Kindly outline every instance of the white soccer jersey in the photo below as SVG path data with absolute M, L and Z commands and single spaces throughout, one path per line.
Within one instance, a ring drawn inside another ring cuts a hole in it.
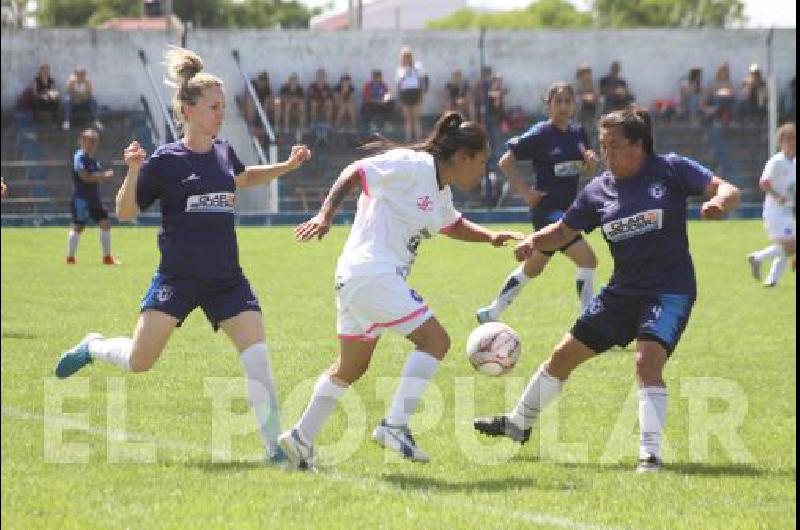
M 438 232 L 446 233 L 460 221 L 462 215 L 454 209 L 450 187 L 439 190 L 434 159 L 431 154 L 405 149 L 395 149 L 357 162 L 357 170 L 361 177 L 362 192 L 358 200 L 356 216 L 347 241 L 338 262 L 336 271 L 337 281 L 363 275 L 398 274 L 404 278 L 408 275 L 416 257 L 418 246 L 422 239 L 430 238 Z
M 768 181 L 772 189 L 780 195 L 789 199 L 786 203 L 781 204 L 770 194 L 766 194 L 764 205 L 764 214 L 765 218 L 773 214 L 784 213 L 791 213 L 795 203 L 796 173 L 796 163 L 795 159 L 789 159 L 781 152 L 774 155 L 766 164 L 761 178 L 761 182 Z

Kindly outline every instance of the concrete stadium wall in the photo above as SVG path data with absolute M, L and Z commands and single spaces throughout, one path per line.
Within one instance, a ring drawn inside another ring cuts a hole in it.
M 538 109 L 547 86 L 555 79 L 573 80 L 577 64 L 587 62 L 594 67 L 596 81 L 605 73 L 613 60 L 621 61 L 623 74 L 639 101 L 648 105 L 656 98 L 677 96 L 679 78 L 692 66 L 703 67 L 705 81 L 711 80 L 720 62 L 729 61 L 734 83 L 740 83 L 752 62 L 760 64 L 765 71 L 768 63 L 768 30 L 605 30 L 509 32 L 488 32 L 485 43 L 486 62 L 502 73 L 509 88 L 508 105 L 521 105 L 529 111 Z M 443 100 L 442 88 L 452 69 L 459 67 L 473 80 L 481 64 L 477 32 L 380 31 L 317 33 L 304 31 L 200 30 L 189 33 L 188 45 L 203 55 L 207 70 L 227 80 L 231 92 L 239 92 L 244 85 L 231 60 L 231 50 L 238 49 L 249 75 L 265 68 L 270 73 L 274 92 L 292 71 L 299 73 L 304 84 L 310 82 L 317 67 L 325 66 L 334 80 L 341 72 L 350 72 L 359 87 L 373 68 L 382 68 L 386 79 L 393 79 L 400 47 L 410 45 L 430 76 L 432 91 L 425 101 L 425 112 L 436 113 Z M 26 84 L 34 77 L 38 61 L 48 61 L 60 87 L 77 64 L 86 66 L 100 103 L 115 108 L 138 108 L 139 95 L 151 93 L 136 52 L 144 48 L 153 63 L 159 83 L 165 73 L 159 61 L 167 44 L 177 42 L 177 37 L 160 32 L 124 32 L 84 29 L 52 29 L 18 30 L 2 28 L 2 108 L 9 109 Z M 796 73 L 796 30 L 782 29 L 773 32 L 773 67 L 780 91 Z

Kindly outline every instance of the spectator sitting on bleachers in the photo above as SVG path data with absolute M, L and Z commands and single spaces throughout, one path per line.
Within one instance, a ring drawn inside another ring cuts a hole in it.
M 452 72 L 451 78 L 445 85 L 445 106 L 444 111 L 451 110 L 460 112 L 467 120 L 472 120 L 474 115 L 474 99 L 469 81 L 463 78 L 463 73 L 459 68 Z
M 584 127 L 588 129 L 593 129 L 597 113 L 598 94 L 594 84 L 591 66 L 584 63 L 577 68 L 576 77 L 576 97 L 579 108 L 578 111 L 579 120 Z
M 364 123 L 367 129 L 376 128 L 380 131 L 384 126 L 387 119 L 390 119 L 394 111 L 394 102 L 391 91 L 388 86 L 383 80 L 382 70 L 376 69 L 371 72 L 371 79 L 364 84 L 363 91 L 363 103 L 362 112 L 364 116 Z
M 81 112 L 88 114 L 95 128 L 102 132 L 104 126 L 98 119 L 98 105 L 96 100 L 93 95 L 93 86 L 86 76 L 86 70 L 82 67 L 78 67 L 68 80 L 66 89 L 64 121 L 62 127 L 65 131 L 70 129 L 72 119 L 75 114 Z
M 766 118 L 767 104 L 767 87 L 760 70 L 757 64 L 753 63 L 750 67 L 747 75 L 742 83 L 742 97 L 740 105 L 740 109 L 741 117 L 743 122 L 761 122 Z
M 609 73 L 600 79 L 600 91 L 604 98 L 604 113 L 608 113 L 616 110 L 620 110 L 626 108 L 630 104 L 634 102 L 634 97 L 630 92 L 626 81 L 619 75 L 620 71 L 620 63 L 614 60 L 611 65 Z
M 335 124 L 338 129 L 354 131 L 356 126 L 356 104 L 355 89 L 349 72 L 341 75 L 339 82 L 334 88 L 335 114 Z
M 254 78 L 250 82 L 254 92 L 266 114 L 267 119 L 274 124 L 275 116 L 275 101 L 273 97 L 269 75 L 266 71 L 262 71 Z M 245 92 L 243 95 L 243 108 L 246 120 L 252 126 L 258 129 L 264 129 L 262 124 L 255 105 L 245 86 Z
M 286 83 L 281 86 L 279 94 L 279 98 L 276 105 L 276 111 L 280 117 L 282 130 L 288 133 L 292 115 L 296 116 L 297 124 L 296 135 L 299 141 L 305 128 L 306 120 L 305 98 L 304 89 L 299 83 L 299 79 L 297 73 L 292 73 L 289 77 Z
M 500 139 L 500 125 L 504 117 L 504 98 L 508 90 L 503 86 L 502 76 L 493 73 L 491 66 L 486 65 L 481 68 L 479 79 L 476 81 L 473 93 L 475 99 L 476 119 L 485 126 L 489 139 L 491 152 L 487 165 L 488 170 L 495 170 L 503 145 Z
M 792 122 L 796 121 L 796 76 L 790 80 L 786 89 L 782 94 L 781 117 L 780 122 L 792 121 Z
M 690 69 L 687 76 L 683 81 L 680 88 L 681 117 L 693 123 L 697 122 L 703 118 L 705 114 L 705 103 L 704 90 L 702 84 L 702 68 L 695 67 Z
M 708 105 L 707 112 L 717 118 L 724 127 L 728 127 L 733 116 L 736 102 L 735 88 L 730 78 L 730 69 L 728 63 L 723 63 L 718 69 L 715 75 L 715 79 L 710 85 L 708 89 Z
M 33 94 L 33 109 L 35 114 L 47 116 L 53 123 L 57 123 L 59 103 L 60 96 L 54 80 L 50 75 L 50 68 L 48 64 L 44 63 L 39 66 L 37 74 L 32 82 L 31 87 Z
M 308 86 L 308 98 L 310 113 L 310 122 L 313 124 L 320 122 L 327 124 L 332 124 L 333 120 L 333 114 L 334 98 L 333 91 L 327 79 L 327 73 L 323 68 L 319 68 L 316 73 L 315 81 Z

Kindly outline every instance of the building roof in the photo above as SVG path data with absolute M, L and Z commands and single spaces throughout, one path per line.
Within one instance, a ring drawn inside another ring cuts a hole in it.
M 154 31 L 165 31 L 171 28 L 179 31 L 183 31 L 183 25 L 179 18 L 173 14 L 169 18 L 165 16 L 139 17 L 121 17 L 112 19 L 100 25 L 100 28 L 122 31 L 147 30 Z

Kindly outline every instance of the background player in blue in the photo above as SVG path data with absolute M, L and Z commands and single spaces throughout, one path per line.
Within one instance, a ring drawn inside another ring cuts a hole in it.
M 81 235 L 87 222 L 90 218 L 96 222 L 100 229 L 100 238 L 103 255 L 102 263 L 110 265 L 118 264 L 111 254 L 111 238 L 110 234 L 111 226 L 106 209 L 102 205 L 99 193 L 99 183 L 114 176 L 113 170 L 102 170 L 99 163 L 94 157 L 99 144 L 99 135 L 96 130 L 89 128 L 82 132 L 79 139 L 80 147 L 74 154 L 72 176 L 74 186 L 71 201 L 71 209 L 72 223 L 68 237 L 68 242 L 66 260 L 66 264 L 75 264 L 77 251 Z
M 123 152 L 128 172 L 116 198 L 117 215 L 122 222 L 131 219 L 159 198 L 163 223 L 158 238 L 161 262 L 141 305 L 141 311 L 133 337 L 105 338 L 95 333 L 89 334 L 74 348 L 63 354 L 56 368 L 57 377 L 68 377 L 94 360 L 103 360 L 133 372 L 145 372 L 156 362 L 174 329 L 199 305 L 215 329 L 222 328 L 237 348 L 248 379 L 248 396 L 255 413 L 269 456 L 279 458 L 275 443 L 279 430 L 276 392 L 268 355 L 259 303 L 240 267 L 234 223 L 235 189 L 263 184 L 300 166 L 311 154 L 305 146 L 294 146 L 288 161 L 274 165 L 244 167 L 228 142 L 217 137 L 225 115 L 225 97 L 221 81 L 213 75 L 202 73 L 202 60 L 193 52 L 176 48 L 166 54 L 168 70 L 177 88 L 174 107 L 186 133 L 181 140 L 159 147 L 145 164 L 145 151 L 135 141 Z
M 536 124 L 520 137 L 511 139 L 508 143 L 508 150 L 501 159 L 499 165 L 517 191 L 530 206 L 534 229 L 540 229 L 559 220 L 576 197 L 580 172 L 593 173 L 597 158 L 590 148 L 586 133 L 582 126 L 571 121 L 575 108 L 575 94 L 572 86 L 563 82 L 556 82 L 549 88 L 545 100 L 549 119 Z M 515 299 L 530 280 L 541 273 L 556 250 L 562 252 L 577 265 L 576 284 L 581 305 L 584 309 L 593 295 L 594 278 L 597 262 L 593 250 L 579 232 L 573 239 L 551 251 L 534 250 L 524 264 L 520 265 L 506 278 L 497 297 L 487 306 L 477 310 L 478 321 L 482 323 L 499 319 L 502 313 Z M 516 161 L 531 161 L 536 177 L 536 186 L 529 187 L 519 172 Z
M 532 379 L 512 413 L 475 420 L 474 428 L 487 435 L 505 435 L 522 444 L 528 440 L 531 428 L 542 409 L 555 398 L 572 371 L 585 361 L 615 345 L 626 345 L 635 338 L 637 342 L 636 373 L 639 385 L 639 416 L 640 434 L 639 471 L 654 471 L 661 467 L 660 442 L 666 418 L 667 393 L 662 375 L 664 365 L 675 348 L 688 320 L 696 295 L 696 284 L 686 229 L 687 197 L 702 194 L 710 198 L 701 206 L 701 216 L 706 219 L 721 219 L 726 212 L 737 206 L 740 199 L 739 190 L 694 161 L 675 154 L 663 156 L 654 154 L 650 117 L 646 110 L 633 107 L 605 115 L 599 123 L 600 145 L 608 170 L 589 182 L 562 219 L 532 234 L 517 247 L 517 259 L 527 259 L 534 250 L 552 250 L 573 239 L 580 232 L 601 228 L 614 260 L 614 271 L 608 285 L 597 295 Z

